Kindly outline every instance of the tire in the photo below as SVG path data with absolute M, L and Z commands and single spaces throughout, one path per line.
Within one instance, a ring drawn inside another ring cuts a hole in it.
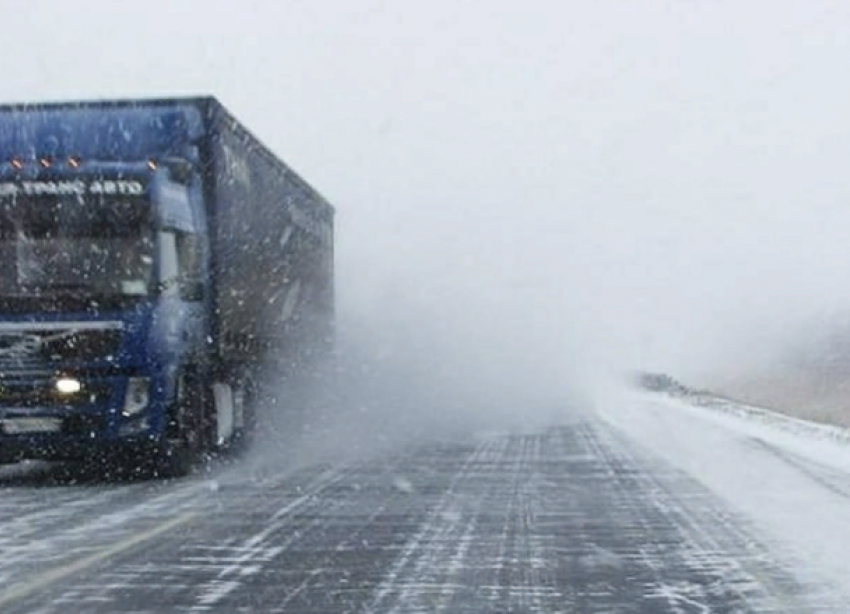
M 186 367 L 178 377 L 177 391 L 169 411 L 169 421 L 162 440 L 153 444 L 149 454 L 152 461 L 152 470 L 155 477 L 175 478 L 189 474 L 199 457 L 204 444 L 204 422 L 208 394 L 203 380 L 196 368 Z
M 190 472 L 194 463 L 194 457 L 186 447 L 175 445 L 167 440 L 159 441 L 142 442 L 124 447 L 120 450 L 109 453 L 105 456 L 96 456 L 83 461 L 86 473 L 94 473 L 109 481 L 120 480 L 129 480 L 168 479 L 182 477 Z
M 170 479 L 183 477 L 189 474 L 194 466 L 198 456 L 196 452 L 190 448 L 184 443 L 176 444 L 171 441 L 166 441 L 157 445 L 153 455 L 154 461 L 152 469 L 154 477 Z

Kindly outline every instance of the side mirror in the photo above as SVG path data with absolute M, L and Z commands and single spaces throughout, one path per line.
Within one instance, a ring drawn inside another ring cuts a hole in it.
M 204 287 L 202 282 L 198 281 L 184 281 L 180 286 L 180 296 L 183 301 L 192 302 L 202 301 L 204 297 Z
M 162 160 L 170 172 L 170 176 L 174 181 L 183 185 L 188 185 L 191 179 L 193 170 L 193 164 L 188 160 L 182 158 L 172 157 L 167 157 Z

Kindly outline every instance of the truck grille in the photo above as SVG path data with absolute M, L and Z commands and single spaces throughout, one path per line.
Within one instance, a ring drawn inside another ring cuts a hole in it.
M 43 370 L 48 366 L 46 361 L 40 356 L 9 357 L 0 355 L 0 374 L 18 372 L 27 372 Z
M 112 357 L 121 350 L 122 332 L 118 326 L 93 329 L 52 327 L 48 329 L 34 329 L 7 331 L 0 329 L 0 375 L 18 372 L 29 372 L 49 369 L 53 365 L 69 362 L 88 362 Z

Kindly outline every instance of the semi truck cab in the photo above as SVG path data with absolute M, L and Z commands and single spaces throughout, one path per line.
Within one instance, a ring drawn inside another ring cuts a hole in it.
M 163 411 L 176 393 L 175 365 L 203 362 L 204 342 L 208 334 L 204 305 L 206 272 L 202 209 L 191 202 L 199 197 L 200 180 L 195 173 L 182 171 L 177 182 L 169 164 L 151 159 L 134 163 L 106 164 L 74 157 L 63 160 L 35 160 L 30 177 L 25 160 L 17 159 L 0 177 L 0 309 L 4 315 L 0 326 L 0 431 L 4 438 L 1 451 L 7 458 L 24 452 L 45 458 L 74 457 L 91 439 L 116 443 L 162 438 L 167 428 L 168 411 Z
M 236 122 L 213 98 L 133 104 L 54 105 L 36 109 L 19 106 L 0 113 L 0 463 L 25 458 L 74 459 L 114 452 L 150 451 L 153 458 L 181 459 L 178 472 L 186 471 L 184 459 L 200 450 L 225 445 L 246 428 L 245 398 L 264 356 L 284 331 L 298 327 L 295 312 L 330 317 L 331 234 L 330 207 Z

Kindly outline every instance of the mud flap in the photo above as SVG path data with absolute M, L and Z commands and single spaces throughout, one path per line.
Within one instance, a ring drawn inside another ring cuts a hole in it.
M 213 386 L 213 394 L 216 416 L 216 425 L 217 429 L 216 438 L 216 444 L 219 446 L 223 445 L 230 440 L 234 432 L 234 405 L 233 390 L 230 385 L 223 383 L 215 383 Z

